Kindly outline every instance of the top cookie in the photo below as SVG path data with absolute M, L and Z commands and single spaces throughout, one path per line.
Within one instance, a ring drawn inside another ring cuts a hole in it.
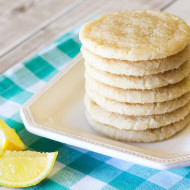
M 189 43 L 190 39 L 190 28 L 184 21 L 177 17 L 168 13 L 156 11 L 121 11 L 108 14 L 93 20 L 85 24 L 81 29 L 79 37 L 84 46 L 88 49 L 94 53 L 98 55 L 106 58 L 110 58 L 133 61 L 146 60 L 165 58 L 168 56 L 173 55 L 183 50 L 185 46 Z

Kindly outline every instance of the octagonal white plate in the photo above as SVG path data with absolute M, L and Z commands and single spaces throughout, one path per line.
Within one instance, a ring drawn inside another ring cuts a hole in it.
M 131 143 L 112 140 L 98 133 L 92 129 L 86 120 L 84 114 L 83 95 L 84 97 L 84 79 L 83 75 L 84 71 L 84 67 L 82 63 L 81 57 L 79 54 L 73 61 L 66 65 L 62 71 L 57 75 L 41 90 L 22 106 L 21 111 L 21 116 L 25 125 L 27 130 L 35 134 L 58 141 L 83 148 L 113 157 L 150 167 L 161 169 L 170 169 L 179 167 L 190 166 L 190 125 L 184 130 L 172 138 L 163 142 L 151 143 Z

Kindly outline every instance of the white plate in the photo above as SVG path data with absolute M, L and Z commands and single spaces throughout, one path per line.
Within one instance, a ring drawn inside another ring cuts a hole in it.
M 161 169 L 170 169 L 179 167 L 190 166 L 190 125 L 184 130 L 177 135 L 170 139 L 162 142 L 152 143 L 131 143 L 112 140 L 98 133 L 92 129 L 86 120 L 84 114 L 83 95 L 84 97 L 84 79 L 83 75 L 84 71 L 84 67 L 81 60 L 81 56 L 79 54 L 71 63 L 67 64 L 61 72 L 57 75 L 39 92 L 35 95 L 27 102 L 23 106 L 21 110 L 21 116 L 26 127 L 26 129 L 32 133 L 58 141 L 83 148 L 103 154 L 150 167 Z

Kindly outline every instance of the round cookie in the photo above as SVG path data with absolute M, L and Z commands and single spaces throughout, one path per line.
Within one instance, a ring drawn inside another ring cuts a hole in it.
M 122 140 L 134 142 L 152 142 L 161 141 L 169 138 L 173 136 L 186 127 L 190 121 L 190 114 L 189 114 L 182 120 L 178 122 L 159 128 L 155 129 L 141 130 L 142 131 L 126 130 L 118 129 L 114 127 L 107 125 L 101 123 L 96 121 L 86 112 L 86 116 L 88 121 L 93 128 L 97 131 L 116 140 Z
M 107 72 L 101 71 L 96 69 L 92 66 L 86 63 L 85 65 L 86 67 L 86 72 L 93 78 L 98 81 L 106 84 L 112 86 L 124 89 L 151 89 L 165 86 L 176 83 L 182 80 L 189 75 L 190 71 L 190 60 L 188 60 L 182 65 L 177 69 L 176 69 L 162 73 L 151 75 L 137 77 L 135 76 L 130 76 L 114 74 Z
M 179 52 L 189 43 L 190 39 L 190 29 L 188 25 L 181 19 L 175 16 L 165 12 L 146 10 L 148 11 L 141 11 L 127 10 L 123 11 L 110 13 L 95 19 L 83 25 L 80 32 L 79 36 L 82 43 L 86 48 L 98 55 L 106 58 L 110 58 L 133 61 L 142 60 L 148 60 L 164 58 L 175 54 Z
M 171 112 L 164 114 L 153 115 L 143 116 L 132 116 L 119 114 L 112 112 L 107 111 L 102 108 L 96 104 L 96 103 L 86 95 L 85 100 L 85 105 L 88 112 L 94 120 L 107 125 L 110 125 L 119 129 L 136 130 L 145 130 L 153 128 L 157 128 L 177 122 L 183 119 L 190 111 L 190 102 L 188 103 L 184 106 L 172 112 Z
M 85 60 L 86 63 L 93 66 L 94 67 L 99 70 L 105 71 L 116 74 L 130 75 L 137 76 L 147 75 L 160 73 L 168 71 L 174 69 L 178 68 L 188 59 L 190 51 L 190 48 L 188 44 L 181 52 L 163 59 L 158 59 L 142 61 L 135 61 L 133 62 L 125 60 L 107 59 L 94 54 L 82 46 L 81 51 Z
M 89 87 L 86 86 L 86 94 L 97 104 L 104 109 L 110 112 L 114 112 L 120 114 L 131 115 L 138 116 L 158 114 L 164 114 L 168 112 L 171 112 L 181 107 L 182 107 L 190 101 L 190 92 L 187 93 L 176 99 L 164 102 L 158 103 L 135 104 L 131 103 L 124 103 L 113 100 L 102 95 L 98 92 Z
M 147 90 L 132 89 L 128 89 L 124 90 L 120 88 L 110 86 L 103 83 L 99 82 L 91 77 L 86 73 L 85 72 L 86 81 L 86 85 L 89 86 L 100 93 L 102 95 L 108 98 L 113 99 L 120 102 L 137 103 L 147 103 L 162 102 L 172 100 L 181 96 L 186 93 L 190 91 L 190 76 L 187 77 L 183 80 L 175 84 L 172 84 L 165 87 L 163 87 Z

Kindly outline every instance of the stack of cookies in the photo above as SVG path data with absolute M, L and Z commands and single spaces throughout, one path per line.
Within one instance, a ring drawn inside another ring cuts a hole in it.
M 81 50 L 85 61 L 85 75 L 86 81 L 85 85 L 86 93 L 85 97 L 86 115 L 89 122 L 96 130 L 114 139 L 131 141 L 136 142 L 151 142 L 160 141 L 169 138 L 184 128 L 190 120 L 190 80 L 189 76 L 190 70 L 189 52 L 190 32 L 189 26 L 181 19 L 173 15 L 157 11 L 122 11 L 108 14 L 93 20 L 85 24 L 80 31 L 80 39 L 83 45 Z

